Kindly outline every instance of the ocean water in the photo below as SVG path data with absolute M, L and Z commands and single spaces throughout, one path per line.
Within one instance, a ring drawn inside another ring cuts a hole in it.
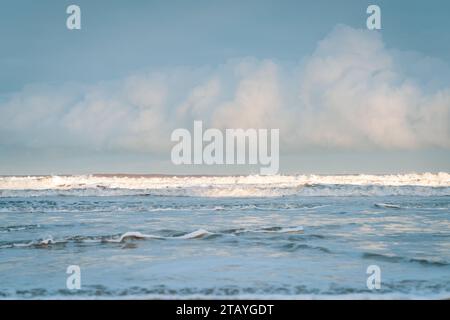
M 339 298 L 450 298 L 450 173 L 401 175 L 352 175 L 318 176 L 314 175 L 221 177 L 97 176 L 0 177 L 0 298 L 39 299 L 226 298 Z M 70 290 L 66 288 L 67 268 L 75 264 L 81 269 L 81 290 Z M 381 289 L 369 290 L 367 286 L 367 267 L 377 265 L 381 271 Z

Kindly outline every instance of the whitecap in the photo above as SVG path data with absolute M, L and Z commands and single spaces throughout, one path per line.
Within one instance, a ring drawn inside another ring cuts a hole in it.
M 214 234 L 204 229 L 199 229 L 197 230 L 192 232 L 181 236 L 171 237 L 174 239 L 191 239 L 200 238 L 209 235 Z
M 402 208 L 401 206 L 393 204 L 385 203 L 377 203 L 373 206 L 377 207 L 382 208 L 401 209 Z
M 109 242 L 119 243 L 123 242 L 124 240 L 131 239 L 159 239 L 164 238 L 159 236 L 154 235 L 150 235 L 144 234 L 140 232 L 130 231 L 131 232 L 126 232 L 116 239 L 108 239 L 104 241 Z

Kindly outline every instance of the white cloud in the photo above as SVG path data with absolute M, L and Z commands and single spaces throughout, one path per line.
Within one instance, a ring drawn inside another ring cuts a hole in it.
M 380 33 L 338 25 L 326 38 L 319 42 L 315 51 L 296 65 L 265 59 L 246 58 L 230 61 L 217 67 L 187 68 L 176 68 L 166 71 L 137 74 L 122 80 L 106 82 L 91 86 L 65 84 L 58 86 L 29 86 L 11 96 L 9 100 L 0 105 L 0 144 L 7 144 L 38 147 L 71 146 L 104 150 L 136 150 L 158 152 L 170 150 L 170 131 L 179 127 L 191 128 L 193 120 L 203 120 L 207 125 L 222 128 L 280 128 L 281 151 L 298 152 L 308 147 L 347 149 L 414 149 L 430 147 L 450 148 L 450 83 L 442 87 L 442 77 L 437 74 L 432 75 L 427 71 L 435 65 L 435 60 L 415 54 L 405 53 L 405 58 L 411 65 L 411 73 L 401 59 L 402 53 L 385 48 Z M 432 86 L 434 77 L 439 85 Z

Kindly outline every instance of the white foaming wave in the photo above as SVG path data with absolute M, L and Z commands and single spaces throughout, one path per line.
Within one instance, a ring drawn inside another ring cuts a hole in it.
M 13 243 L 0 246 L 0 249 L 13 248 L 18 248 L 35 247 L 39 248 L 40 247 L 47 247 L 47 246 L 59 243 L 65 243 L 65 241 L 55 241 L 52 236 L 48 236 L 48 237 L 38 240 L 27 242 L 25 242 Z
M 173 239 L 194 239 L 203 237 L 209 235 L 214 234 L 204 229 L 199 229 L 197 230 L 192 232 L 181 236 L 171 237 Z
M 322 185 L 285 188 L 280 188 L 269 185 L 264 188 L 260 188 L 224 187 L 219 185 L 204 187 L 205 186 L 183 188 L 179 187 L 174 188 L 169 186 L 164 189 L 147 189 L 143 190 L 127 189 L 80 189 L 58 190 L 54 189 L 42 190 L 0 190 L 0 198 L 13 197 L 65 196 L 88 197 L 101 196 L 99 197 L 142 196 L 185 197 L 238 198 L 260 198 L 292 196 L 305 196 L 309 197 L 318 196 L 344 197 L 360 196 L 450 196 L 450 187 L 407 186 L 372 186 L 336 185 Z
M 33 247 L 40 248 L 47 247 L 51 245 L 59 244 L 63 244 L 74 241 L 76 242 L 91 243 L 123 243 L 127 240 L 145 240 L 149 239 L 178 240 L 176 239 L 183 240 L 198 239 L 204 237 L 208 235 L 212 235 L 213 233 L 203 229 L 199 229 L 192 232 L 183 235 L 177 236 L 169 236 L 169 237 L 147 234 L 142 233 L 137 231 L 129 231 L 124 233 L 116 238 L 83 238 L 79 239 L 73 238 L 67 238 L 56 241 L 51 235 L 43 239 L 26 242 L 22 242 L 6 244 L 0 246 L 0 249 L 17 248 L 22 248 Z
M 296 227 L 291 227 L 281 228 L 278 230 L 264 230 L 264 232 L 284 233 L 303 233 L 304 231 L 303 227 L 302 226 L 298 226 Z
M 417 193 L 425 195 L 450 195 L 450 174 L 443 172 L 439 173 L 416 173 L 397 175 L 318 175 L 230 176 L 108 176 L 91 175 L 57 176 L 0 177 L 0 197 L 58 195 L 91 196 L 153 195 L 158 196 L 189 196 L 212 197 L 274 197 L 295 195 L 295 194 L 308 196 L 321 195 L 339 196 L 364 195 L 383 195 L 387 194 L 404 195 L 413 195 Z M 439 188 L 444 190 L 430 190 L 430 188 Z
M 52 236 L 48 236 L 50 237 L 41 240 L 37 243 L 35 243 L 37 244 L 35 245 L 46 246 L 50 244 L 55 244 L 56 242 L 53 238 Z
M 377 203 L 376 202 L 375 207 L 384 208 L 399 209 L 403 208 L 401 206 L 393 204 L 385 203 Z
M 118 238 L 116 239 L 110 239 L 104 240 L 107 242 L 120 243 L 127 239 L 159 239 L 164 238 L 154 235 L 149 235 L 138 232 L 131 231 L 123 234 Z
M 129 240 L 145 240 L 149 239 L 164 240 L 183 240 L 200 239 L 210 235 L 218 234 L 219 235 L 223 235 L 226 233 L 220 232 L 211 232 L 205 229 L 197 229 L 197 230 L 180 235 L 168 236 L 162 236 L 142 233 L 138 231 L 128 231 L 118 236 L 107 236 L 109 237 L 102 236 L 90 237 L 78 236 L 68 237 L 57 240 L 55 240 L 51 235 L 41 239 L 27 242 L 21 242 L 5 244 L 0 246 L 0 249 L 32 247 L 43 248 L 57 244 L 65 244 L 71 242 L 96 243 L 123 243 Z M 245 233 L 303 233 L 304 230 L 302 226 L 296 226 L 294 227 L 273 227 L 253 229 L 238 229 L 233 231 L 232 235 L 237 235 Z
M 209 235 L 214 234 L 206 230 L 202 229 L 199 229 L 192 232 L 179 236 L 166 237 L 162 236 L 152 235 L 134 231 L 126 232 L 123 234 L 118 238 L 105 240 L 106 242 L 121 243 L 128 239 L 138 239 L 136 240 L 143 239 L 195 239 L 203 237 L 207 235 Z

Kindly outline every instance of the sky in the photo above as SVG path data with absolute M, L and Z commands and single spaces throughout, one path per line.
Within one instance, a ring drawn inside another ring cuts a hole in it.
M 170 160 L 170 133 L 177 128 L 192 128 L 193 120 L 202 120 L 208 128 L 280 128 L 280 173 L 389 173 L 450 171 L 450 3 L 446 1 L 369 1 L 359 0 L 325 1 L 209 0 L 183 1 L 45 0 L 39 1 L 5 0 L 0 5 L 0 175 L 106 173 L 170 173 L 174 174 L 257 173 L 259 169 L 253 166 L 173 166 Z M 378 31 L 366 29 L 366 9 L 369 4 L 380 5 L 382 29 Z M 81 30 L 68 30 L 66 9 L 71 3 L 81 7 Z

